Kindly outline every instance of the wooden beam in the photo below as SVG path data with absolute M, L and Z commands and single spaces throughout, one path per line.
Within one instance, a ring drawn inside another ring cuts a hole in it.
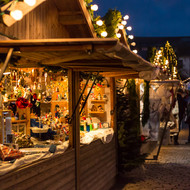
M 86 7 L 85 1 L 83 0 L 77 0 L 78 4 L 79 4 L 80 8 L 81 9 L 83 14 L 85 18 L 91 34 L 93 38 L 97 37 L 96 34 L 94 27 L 92 23 L 92 20 L 90 15 Z
M 137 74 L 139 73 L 130 69 L 126 70 L 125 70 L 121 72 L 106 72 L 102 73 L 103 76 L 110 77 L 114 77 L 127 75 L 132 74 Z
M 47 59 L 41 61 L 41 64 L 46 65 L 55 65 L 59 64 L 60 66 L 64 66 L 64 63 L 62 62 L 67 62 L 79 59 L 87 59 L 88 55 L 84 53 L 80 53 L 80 52 L 76 54 L 75 55 L 67 53 L 69 54 L 67 55 L 55 58 Z
M 118 76 L 114 78 L 118 79 L 134 79 L 139 78 L 139 74 L 130 74 L 128 75 Z
M 73 73 L 72 69 L 69 69 L 68 72 L 68 91 L 69 107 L 69 118 L 71 118 L 74 108 L 73 101 L 74 97 L 72 96 L 76 93 L 72 91 L 74 90 L 72 84 L 73 86 L 74 81 L 73 83 Z M 73 123 L 71 124 L 69 124 L 69 144 L 71 148 L 74 148 L 74 134 L 73 127 Z
M 76 112 L 73 123 L 74 125 L 74 132 L 75 148 L 75 179 L 75 189 L 78 190 L 80 189 L 80 118 L 79 111 L 79 107 L 78 105 Z M 74 106 L 76 106 L 77 102 L 79 98 L 79 89 L 80 87 L 79 72 L 74 72 L 74 80 L 72 85 L 73 87 Z
M 55 39 L 36 39 L 18 40 L 12 40 L 0 41 L 0 47 L 8 47 L 13 46 L 17 47 L 28 46 L 51 46 L 56 45 L 54 46 L 65 45 L 67 46 L 72 45 L 86 45 L 91 44 L 96 45 L 100 45 L 100 49 L 102 46 L 103 45 L 108 45 L 113 47 L 113 46 L 117 44 L 118 40 L 113 38 L 103 38 L 105 39 L 99 38 L 59 38 Z
M 86 45 L 71 45 L 65 46 L 67 45 L 59 46 L 33 46 L 29 47 L 25 46 L 26 47 L 20 47 L 20 51 L 23 52 L 48 52 L 55 51 L 53 52 L 58 51 L 58 52 L 63 51 L 85 51 L 92 50 L 92 45 L 90 44 Z

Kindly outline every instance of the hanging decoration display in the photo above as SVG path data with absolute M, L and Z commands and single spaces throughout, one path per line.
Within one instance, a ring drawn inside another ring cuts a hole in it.
M 165 74 L 169 76 L 169 79 L 175 79 L 179 78 L 177 68 L 177 57 L 172 47 L 168 41 L 167 41 L 165 45 L 165 47 L 160 47 L 160 49 L 156 51 L 156 54 L 153 61 L 153 64 L 161 69 Z
M 119 162 L 119 168 L 120 172 L 124 172 L 129 171 L 141 165 L 145 160 L 146 154 L 141 154 L 141 151 L 140 151 L 142 143 L 143 143 L 140 134 L 140 128 L 139 109 L 137 105 L 138 97 L 136 91 L 136 87 L 135 80 L 131 79 L 127 81 L 127 93 L 125 95 L 123 87 L 117 89 L 117 115 L 118 137 L 118 141 L 119 145 L 118 150 L 119 158 L 118 156 Z

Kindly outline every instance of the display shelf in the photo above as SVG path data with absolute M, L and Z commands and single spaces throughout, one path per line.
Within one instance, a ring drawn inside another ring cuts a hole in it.
M 106 100 L 91 100 L 91 103 L 106 103 Z
M 26 120 L 16 120 L 12 121 L 12 123 L 26 123 L 28 121 Z
M 62 101 L 54 100 L 50 101 L 53 102 L 58 102 L 56 103 L 63 102 L 68 102 L 68 100 L 60 100 Z
M 16 102 L 18 100 L 16 99 L 8 99 L 7 103 L 8 102 Z M 3 103 L 5 103 L 4 101 Z
M 106 112 L 104 111 L 90 111 L 87 113 L 92 114 L 104 114 Z

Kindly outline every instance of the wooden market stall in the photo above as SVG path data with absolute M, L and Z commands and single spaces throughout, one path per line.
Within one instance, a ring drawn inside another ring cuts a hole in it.
M 105 144 L 99 139 L 87 145 L 80 145 L 80 137 L 81 122 L 79 102 L 80 98 L 79 94 L 80 88 L 80 72 L 92 74 L 96 77 L 100 75 L 106 77 L 109 82 L 109 108 L 106 108 L 106 100 L 98 99 L 91 100 L 96 105 L 100 105 L 106 113 L 90 113 L 96 115 L 109 114 L 111 128 L 116 131 L 116 123 L 114 110 L 115 100 L 115 81 L 114 77 L 125 76 L 137 78 L 145 71 L 149 74 L 154 72 L 154 67 L 137 55 L 132 52 L 124 45 L 116 39 L 101 39 L 95 38 L 95 34 L 89 14 L 82 0 L 72 1 L 47 0 L 30 12 L 20 21 L 12 24 L 9 28 L 1 26 L 1 32 L 10 37 L 9 40 L 4 40 L 0 41 L 0 46 L 1 58 L 5 60 L 0 77 L 5 72 L 8 61 L 14 62 L 14 68 L 23 69 L 34 69 L 52 66 L 68 70 L 67 76 L 68 80 L 67 97 L 68 104 L 62 106 L 69 110 L 69 147 L 66 151 L 46 158 L 38 159 L 31 163 L 24 162 L 25 164 L 11 170 L 0 177 L 0 183 L 1 189 L 64 189 L 108 189 L 114 184 L 117 171 L 117 151 L 115 137 L 111 138 L 111 142 Z M 30 121 L 31 113 L 27 114 L 26 135 L 30 133 L 30 129 L 27 125 L 31 125 Z M 101 98 L 106 92 L 106 87 L 100 91 Z M 55 94 L 52 104 L 58 101 Z M 87 86 L 86 97 L 91 92 Z M 93 84 L 85 82 L 89 86 Z M 48 18 L 48 14 L 53 16 Z M 87 112 L 91 112 L 87 108 Z M 95 93 L 96 97 L 99 95 Z

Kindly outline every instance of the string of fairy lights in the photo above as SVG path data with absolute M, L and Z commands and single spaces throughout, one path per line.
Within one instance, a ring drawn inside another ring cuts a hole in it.
M 157 52 L 156 53 L 154 58 L 153 63 L 155 66 L 160 68 L 163 72 L 169 76 L 169 79 L 176 79 L 178 78 L 177 63 L 177 57 L 172 47 L 168 41 L 167 41 L 165 45 L 165 47 L 160 47 L 160 49 L 155 51 Z
M 129 15 L 126 15 L 123 17 L 122 18 L 121 22 L 120 22 L 115 30 L 116 36 L 118 39 L 121 38 L 121 33 L 119 31 L 124 29 L 130 32 L 131 30 L 132 32 L 132 26 L 127 26 L 127 22 L 129 19 Z M 131 35 L 127 35 L 129 42 L 132 47 L 135 47 L 136 45 L 136 43 L 132 41 L 134 39 L 134 35 L 130 34 Z M 90 8 L 92 12 L 93 11 L 98 11 L 98 5 L 96 4 L 91 4 L 89 7 L 87 4 L 87 8 Z M 99 19 L 96 21 L 96 25 L 100 26 L 101 27 L 104 23 L 105 22 L 101 19 Z M 101 32 L 101 37 L 105 38 L 109 35 L 108 34 L 106 30 Z M 137 53 L 139 52 L 135 49 L 131 51 L 135 52 L 133 53 Z
M 10 15 L 14 20 L 18 21 L 22 19 L 23 17 L 23 13 L 22 11 L 18 9 L 14 9 L 15 5 L 19 2 L 22 2 L 26 4 L 31 7 L 34 6 L 35 6 L 36 2 L 36 0 L 11 0 L 9 1 L 10 5 L 6 8 L 6 10 L 0 12 L 0 14 L 1 16 L 5 14 Z

